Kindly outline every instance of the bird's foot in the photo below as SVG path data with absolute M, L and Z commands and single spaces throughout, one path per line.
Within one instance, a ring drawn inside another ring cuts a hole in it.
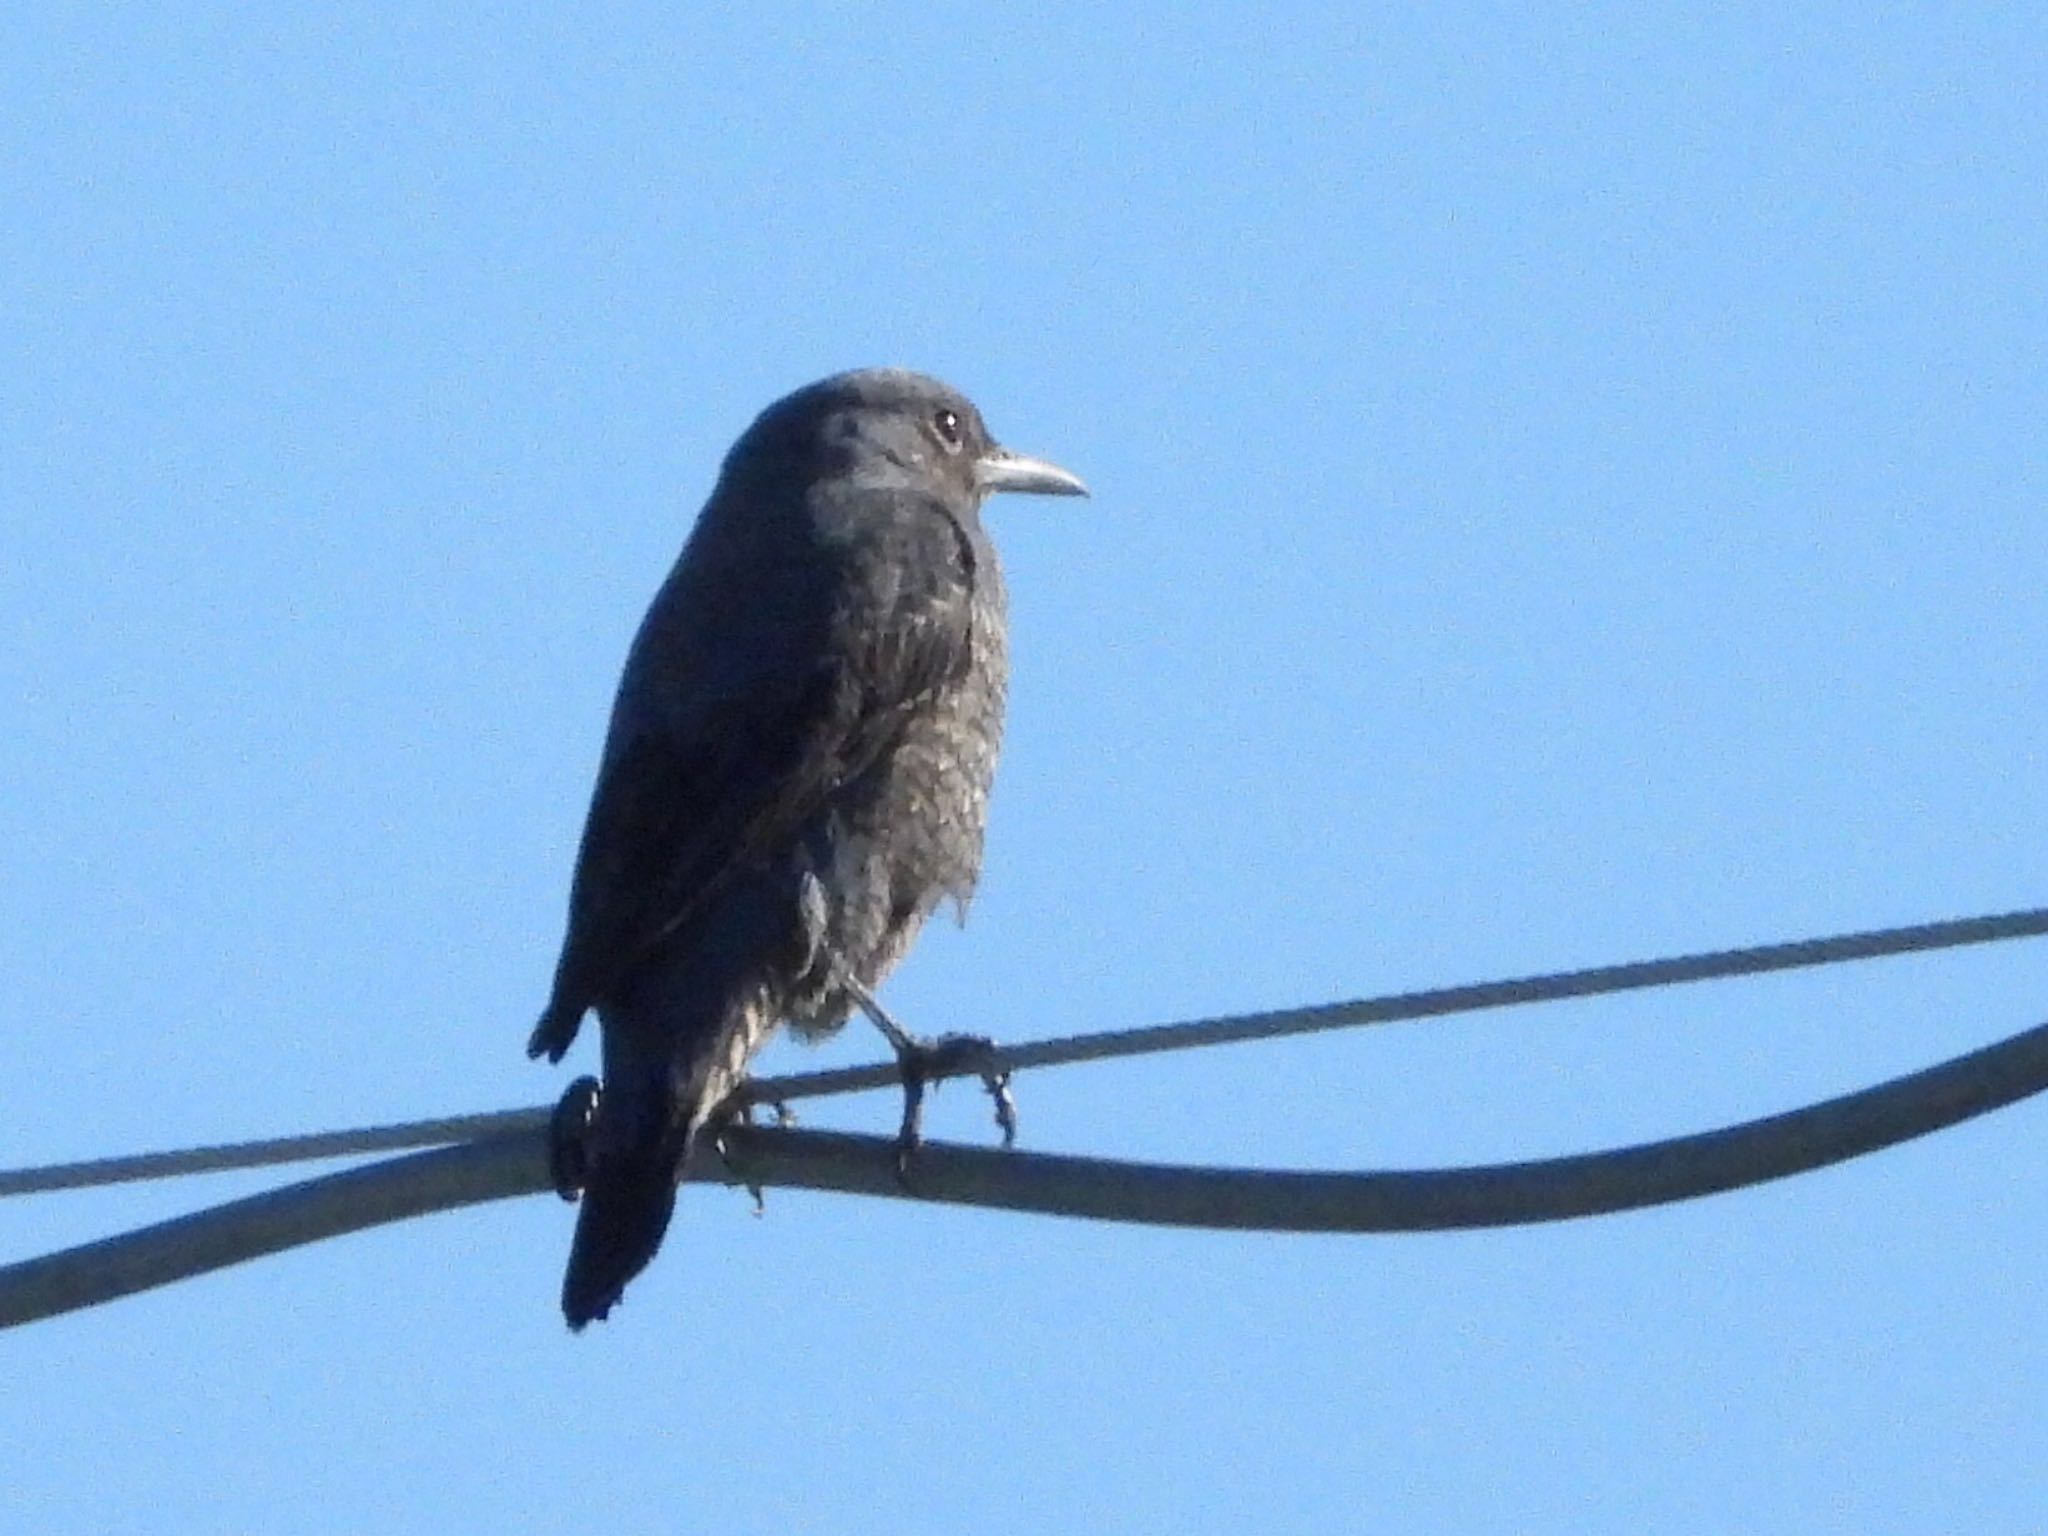
M 556 1105 L 549 1122 L 549 1169 L 554 1188 L 564 1201 L 575 1203 L 584 1187 L 588 1172 L 588 1138 L 601 1095 L 600 1085 L 596 1079 L 584 1075 L 572 1082 Z
M 890 1032 L 890 1042 L 896 1053 L 904 1089 L 904 1111 L 896 1148 L 896 1172 L 899 1183 L 908 1189 L 911 1162 L 922 1143 L 922 1113 L 926 1085 L 936 1086 L 948 1077 L 976 1074 L 994 1102 L 996 1119 L 1006 1148 L 1014 1145 L 1017 1127 L 1016 1107 L 1010 1091 L 1010 1073 L 996 1066 L 996 1045 L 989 1037 L 954 1033 L 927 1040 L 899 1031 Z
M 1017 1111 L 1010 1089 L 1010 1073 L 998 1065 L 996 1044 L 988 1037 L 953 1032 L 930 1040 L 907 1031 L 877 1000 L 870 989 L 842 969 L 839 980 L 856 1003 L 883 1034 L 897 1058 L 904 1091 L 905 1106 L 895 1154 L 897 1181 L 908 1191 L 910 1163 L 922 1141 L 922 1110 L 925 1087 L 950 1076 L 976 1074 L 994 1102 L 996 1119 L 1006 1148 L 1014 1145 L 1017 1127 Z
M 728 1180 L 746 1189 L 754 1203 L 754 1214 L 758 1217 L 766 1213 L 763 1187 L 745 1176 L 733 1159 L 726 1136 L 734 1125 L 754 1126 L 756 1105 L 753 1101 L 742 1101 L 735 1106 L 730 1097 L 706 1133 L 713 1149 L 725 1170 Z M 778 1101 L 774 1106 L 778 1124 L 794 1123 L 787 1108 Z

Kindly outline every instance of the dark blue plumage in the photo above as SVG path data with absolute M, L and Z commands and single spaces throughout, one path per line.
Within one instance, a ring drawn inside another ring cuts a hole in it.
M 559 1061 L 592 1007 L 603 1031 L 603 1092 L 584 1144 L 584 1194 L 562 1299 L 572 1328 L 602 1317 L 656 1250 L 672 1213 L 676 1181 L 696 1137 L 743 1076 L 749 1058 L 783 1019 L 807 1035 L 830 1032 L 903 955 L 927 915 L 949 897 L 964 911 L 978 875 L 987 800 L 1000 739 L 1006 671 L 1004 587 L 980 508 L 994 491 L 1083 492 L 1069 473 L 996 447 L 972 404 L 938 381 L 901 370 L 865 370 L 820 381 L 768 407 L 732 448 L 708 504 L 643 622 L 624 670 L 573 883 L 569 924 L 550 999 L 528 1047 Z

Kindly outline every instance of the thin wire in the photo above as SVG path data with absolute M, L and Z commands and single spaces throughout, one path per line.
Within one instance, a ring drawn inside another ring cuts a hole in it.
M 439 1118 L 347 1130 L 311 1133 L 268 1139 L 0 1171 L 0 1197 L 86 1188 L 124 1182 L 217 1172 L 477 1140 L 493 1134 L 530 1129 L 547 1121 L 546 1109 L 519 1109 Z
M 1174 1167 L 928 1143 L 911 1166 L 912 1189 L 902 1187 L 892 1139 L 735 1125 L 725 1138 L 724 1156 L 695 1159 L 691 1178 L 755 1186 L 799 1187 L 1117 1221 L 1212 1229 L 1338 1233 L 1437 1231 L 1545 1222 L 1622 1211 L 1745 1187 L 1850 1159 L 2000 1108 L 2048 1088 L 2048 1023 L 1937 1066 L 1791 1112 L 1654 1143 L 1532 1162 L 1448 1169 L 1343 1173 Z M 0 1329 L 86 1307 L 270 1253 L 379 1224 L 549 1188 L 547 1134 L 535 1128 L 347 1170 L 111 1238 L 0 1268 Z
M 1671 957 L 1275 1011 L 1231 1015 L 997 1047 L 990 1065 L 998 1072 L 1112 1059 L 1570 999 L 2048 935 L 2048 907 L 2007 913 Z M 739 1093 L 749 1103 L 776 1104 L 800 1098 L 896 1085 L 900 1076 L 894 1063 L 752 1080 Z M 980 1063 L 950 1075 L 981 1071 Z
M 947 1075 L 978 1073 L 986 1065 L 1007 1072 L 1410 1020 L 2048 935 L 2048 907 L 2006 913 L 1678 956 L 1292 1009 L 1218 1017 L 997 1047 L 992 1059 Z M 547 1120 L 546 1109 L 519 1109 L 0 1172 L 0 1197 L 451 1143 L 532 1129 Z M 802 1098 L 896 1086 L 902 1081 L 895 1062 L 751 1080 L 736 1095 L 747 1104 L 776 1104 Z

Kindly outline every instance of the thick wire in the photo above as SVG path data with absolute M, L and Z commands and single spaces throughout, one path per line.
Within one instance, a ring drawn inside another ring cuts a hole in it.
M 997 1047 L 992 1066 L 1006 1072 L 1409 1020 L 1989 943 L 2048 934 L 2048 907 L 1709 952 L 1269 1012 L 1224 1016 Z M 0 1197 L 456 1143 L 533 1130 L 547 1120 L 547 1109 L 517 1109 L 12 1170 L 0 1170 Z M 740 1090 L 744 1102 L 763 1104 L 899 1085 L 900 1071 L 894 1062 L 752 1080 Z
M 725 1137 L 725 1156 L 693 1159 L 692 1177 L 754 1186 L 799 1187 L 1157 1225 L 1271 1232 L 1382 1233 L 1495 1227 L 1610 1213 L 1735 1189 L 1840 1162 L 1980 1115 L 2048 1088 L 2048 1023 L 1909 1076 L 1784 1114 L 1649 1144 L 1540 1161 L 1456 1169 L 1343 1173 L 1184 1168 L 927 1143 L 912 1165 L 910 1191 L 899 1181 L 893 1140 L 734 1125 Z M 301 1244 L 427 1213 L 549 1188 L 547 1134 L 535 1130 L 444 1148 L 330 1175 L 112 1238 L 0 1268 L 0 1328 L 36 1321 Z

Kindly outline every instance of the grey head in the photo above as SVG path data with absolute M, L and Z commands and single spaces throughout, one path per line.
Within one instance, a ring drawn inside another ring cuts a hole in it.
M 911 489 L 938 496 L 950 506 L 975 511 L 990 494 L 1006 492 L 1086 496 L 1082 480 L 1054 464 L 1013 452 L 995 442 L 976 407 L 954 388 L 927 376 L 901 369 L 879 368 L 842 373 L 803 387 L 767 408 L 738 440 L 725 462 L 724 479 L 730 483 L 815 484 L 829 479 L 864 489 Z

